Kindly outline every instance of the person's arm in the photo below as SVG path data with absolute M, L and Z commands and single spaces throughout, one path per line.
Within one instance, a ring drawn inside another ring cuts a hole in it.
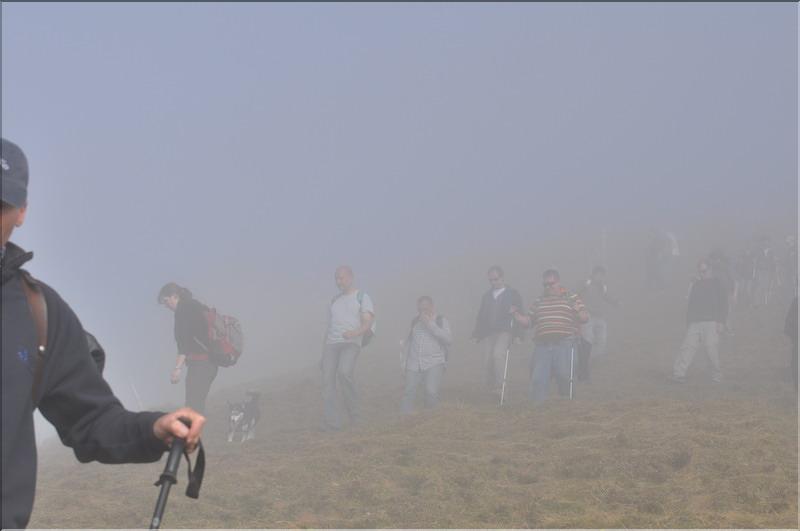
M 374 307 L 370 298 L 367 294 L 363 294 L 360 316 L 360 325 L 357 329 L 344 332 L 342 336 L 346 339 L 350 339 L 362 336 L 369 330 L 370 330 L 374 319 Z
M 471 338 L 476 341 L 480 341 L 483 337 L 482 338 L 483 324 L 485 318 L 487 303 L 487 298 L 485 294 L 481 299 L 480 307 L 477 315 L 474 329 Z
M 182 354 L 177 354 L 175 365 L 171 373 L 170 378 L 171 382 L 175 384 L 179 382 L 182 370 L 185 365 L 186 361 L 186 355 Z
M 511 315 L 516 322 L 518 324 L 524 328 L 530 328 L 535 320 L 535 308 L 531 308 L 530 312 L 524 313 L 518 308 L 512 306 L 511 311 Z
M 435 318 L 425 318 L 423 321 L 430 332 L 437 340 L 447 345 L 452 344 L 452 336 L 449 324 L 446 318 L 442 317 L 442 327 L 438 326 Z
M 130 412 L 123 407 L 95 367 L 89 352 L 82 326 L 72 311 L 54 291 L 45 288 L 48 305 L 48 347 L 38 407 L 47 420 L 54 425 L 63 443 L 72 448 L 79 461 L 86 462 L 94 460 L 106 463 L 145 462 L 157 461 L 161 457 L 173 435 L 182 436 L 186 429 L 177 427 L 170 416 L 160 412 Z M 205 420 L 202 416 L 190 410 L 183 410 L 180 414 L 192 419 L 191 447 L 196 443 Z
M 573 302 L 573 308 L 576 313 L 577 318 L 580 323 L 585 323 L 589 321 L 589 313 L 581 299 L 575 294 Z

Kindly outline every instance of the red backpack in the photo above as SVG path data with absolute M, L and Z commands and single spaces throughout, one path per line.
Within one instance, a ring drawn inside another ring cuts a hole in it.
M 235 365 L 242 353 L 244 339 L 240 322 L 235 317 L 219 314 L 214 307 L 206 310 L 205 315 L 207 320 L 209 339 L 210 343 L 213 347 L 209 357 L 211 361 L 222 367 L 227 367 Z

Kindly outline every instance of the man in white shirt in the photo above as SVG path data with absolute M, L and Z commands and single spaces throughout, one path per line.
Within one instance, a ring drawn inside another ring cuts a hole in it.
M 335 431 L 342 428 L 337 399 L 337 380 L 341 386 L 345 405 L 351 424 L 357 424 L 359 420 L 359 398 L 354 378 L 355 365 L 365 337 L 371 334 L 374 317 L 374 308 L 370 296 L 354 287 L 354 275 L 350 266 L 341 266 L 336 269 L 335 280 L 340 292 L 332 301 L 329 310 L 329 321 L 322 356 L 324 418 L 324 431 Z

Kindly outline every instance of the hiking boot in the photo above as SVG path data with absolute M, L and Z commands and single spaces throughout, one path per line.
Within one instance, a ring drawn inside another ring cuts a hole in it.
M 687 380 L 685 376 L 679 376 L 673 375 L 668 378 L 669 383 L 682 384 L 686 384 Z

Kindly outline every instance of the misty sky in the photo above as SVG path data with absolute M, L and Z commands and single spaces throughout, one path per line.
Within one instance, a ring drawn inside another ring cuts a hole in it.
M 175 356 L 171 314 L 155 304 L 159 287 L 170 280 L 189 286 L 200 298 L 240 317 L 257 352 L 247 352 L 239 373 L 226 372 L 228 380 L 312 364 L 320 352 L 286 352 L 307 318 L 307 333 L 321 339 L 325 306 L 334 292 L 333 269 L 340 263 L 352 263 L 362 284 L 375 286 L 400 277 L 417 263 L 441 263 L 477 248 L 530 245 L 565 231 L 664 226 L 689 233 L 694 222 L 753 228 L 797 219 L 797 4 L 252 4 L 2 4 L 2 134 L 26 150 L 31 170 L 28 221 L 11 239 L 37 254 L 29 270 L 55 287 L 109 350 L 108 378 L 129 407 L 131 381 L 147 396 L 180 401 L 183 386 L 162 392 Z M 280 345 L 283 354 L 266 357 L 264 345 Z M 488 263 L 474 265 L 481 283 Z

